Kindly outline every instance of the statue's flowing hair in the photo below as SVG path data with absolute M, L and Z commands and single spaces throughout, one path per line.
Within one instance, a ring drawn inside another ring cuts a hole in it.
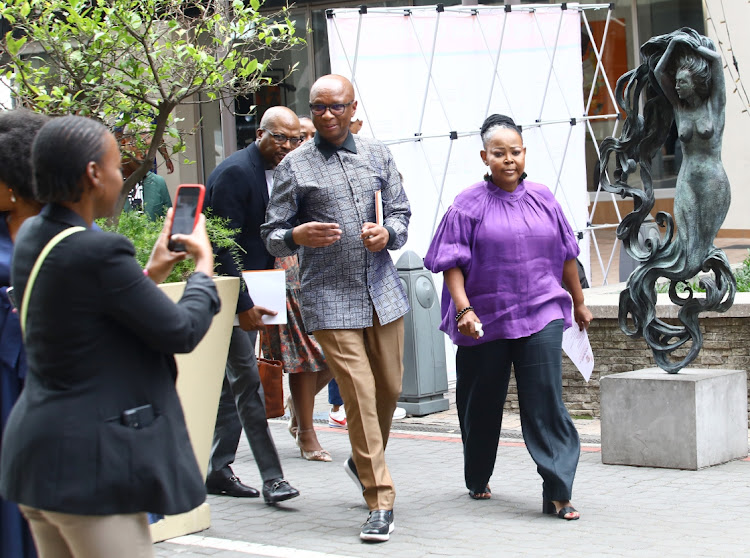
M 641 264 L 630 276 L 626 289 L 620 295 L 619 320 L 621 329 L 629 336 L 635 338 L 643 336 L 652 349 L 657 365 L 668 372 L 675 373 L 695 359 L 702 346 L 702 335 L 698 322 L 699 313 L 707 311 L 724 311 L 732 305 L 737 283 L 724 253 L 713 246 L 711 237 L 707 254 L 688 257 L 688 248 L 679 236 L 674 239 L 674 220 L 670 214 L 659 211 L 655 217 L 657 224 L 665 228 L 664 234 L 652 233 L 643 241 L 639 239 L 641 227 L 653 208 L 655 200 L 651 172 L 652 159 L 665 143 L 674 119 L 674 110 L 653 72 L 671 41 L 678 33 L 687 39 L 688 48 L 694 51 L 702 46 L 715 51 L 713 42 L 687 27 L 670 34 L 654 37 L 641 47 L 642 65 L 619 78 L 615 91 L 616 100 L 626 117 L 619 138 L 608 137 L 602 142 L 597 177 L 603 190 L 633 198 L 635 209 L 621 220 L 616 232 L 628 254 Z M 678 316 L 682 326 L 671 325 L 656 317 L 656 282 L 661 276 L 669 280 L 669 296 L 673 303 L 681 307 Z M 687 281 L 702 271 L 714 271 L 715 280 L 709 277 L 699 280 L 706 293 L 705 299 L 694 298 L 692 289 Z M 686 50 L 673 65 L 672 73 L 699 57 Z M 690 340 L 692 344 L 685 357 L 678 361 L 670 360 L 670 354 Z M 610 183 L 606 171 L 612 154 L 616 157 L 615 183 Z M 628 185 L 628 177 L 636 171 L 639 166 L 642 189 Z M 685 288 L 681 297 L 676 290 L 681 283 Z M 642 97 L 646 99 L 641 116 L 640 107 Z M 689 227 L 690 223 L 679 223 L 680 227 Z M 703 91 L 695 89 L 704 98 Z M 632 321 L 632 326 L 628 324 L 628 316 Z

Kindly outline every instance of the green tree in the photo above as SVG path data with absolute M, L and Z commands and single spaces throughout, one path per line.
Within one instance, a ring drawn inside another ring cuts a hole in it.
M 120 209 L 127 193 L 147 173 L 166 134 L 177 140 L 175 151 L 182 150 L 184 130 L 179 130 L 173 116 L 174 110 L 179 104 L 219 99 L 233 103 L 234 96 L 247 95 L 271 81 L 262 75 L 282 52 L 304 41 L 295 35 L 294 23 L 285 9 L 273 14 L 259 14 L 261 0 L 195 0 L 0 0 L 0 13 L 13 29 L 0 38 L 0 77 L 10 85 L 17 104 L 51 115 L 76 114 L 97 118 L 111 127 L 127 126 L 147 154 L 142 166 L 125 181 Z

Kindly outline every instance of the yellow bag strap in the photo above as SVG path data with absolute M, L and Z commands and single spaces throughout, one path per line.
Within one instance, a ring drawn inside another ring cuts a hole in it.
M 31 292 L 36 278 L 43 263 L 50 251 L 62 240 L 74 233 L 86 230 L 86 228 L 81 226 L 68 228 L 55 235 L 47 244 L 40 253 L 32 269 L 24 291 L 23 302 L 22 300 L 21 309 L 20 321 L 22 332 L 25 335 L 27 310 Z

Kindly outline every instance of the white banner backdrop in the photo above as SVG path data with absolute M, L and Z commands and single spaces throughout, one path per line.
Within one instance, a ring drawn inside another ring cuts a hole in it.
M 564 9 L 547 5 L 507 12 L 502 8 L 447 8 L 441 13 L 434 8 L 370 9 L 364 14 L 354 9 L 332 10 L 327 24 L 332 72 L 353 79 L 359 104 L 356 117 L 365 120 L 361 134 L 374 136 L 390 145 L 414 211 L 406 247 L 424 257 L 436 223 L 459 191 L 482 179 L 485 169 L 480 158 L 479 127 L 489 113 L 509 114 L 523 127 L 529 179 L 547 185 L 556 195 L 576 232 L 586 228 L 588 199 L 586 188 L 583 121 L 571 126 L 571 121 L 584 115 L 580 14 L 573 4 Z M 582 259 L 588 269 L 588 240 L 581 242 Z
M 328 34 L 332 73 L 344 75 L 354 82 L 358 107 L 355 117 L 365 121 L 361 134 L 373 136 L 390 145 L 413 209 L 408 241 L 403 250 L 412 250 L 424 258 L 436 225 L 459 191 L 481 180 L 486 169 L 480 158 L 481 142 L 478 131 L 487 114 L 498 113 L 510 115 L 522 128 L 527 151 L 526 171 L 530 180 L 545 184 L 554 192 L 575 232 L 586 230 L 588 201 L 584 149 L 585 136 L 582 62 L 580 14 L 575 4 L 564 5 L 513 6 L 512 10 L 476 6 L 447 7 L 441 12 L 435 6 L 396 8 L 344 9 L 328 10 Z M 589 235 L 580 235 L 581 260 L 589 270 Z M 442 287 L 441 277 L 435 276 L 437 289 Z

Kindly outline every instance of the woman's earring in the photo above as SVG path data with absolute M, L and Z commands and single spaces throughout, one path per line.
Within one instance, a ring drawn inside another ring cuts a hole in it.
M 16 203 L 17 200 L 14 194 L 12 189 L 9 189 L 10 193 L 10 199 L 12 203 Z

